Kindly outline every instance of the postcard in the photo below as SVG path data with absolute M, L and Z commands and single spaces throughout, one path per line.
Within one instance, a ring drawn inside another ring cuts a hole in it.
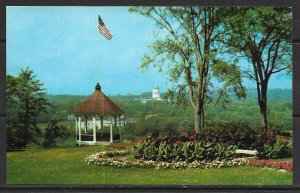
M 131 185 L 292 185 L 293 176 L 292 83 L 292 8 L 266 7 L 161 6 L 150 7 L 130 6 L 61 7 L 51 6 L 7 6 L 7 59 L 6 70 L 7 184 L 66 184 Z

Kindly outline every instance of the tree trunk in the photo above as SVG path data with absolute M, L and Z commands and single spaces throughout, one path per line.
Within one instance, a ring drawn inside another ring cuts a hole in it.
M 204 109 L 202 106 L 201 111 L 201 124 L 200 122 L 201 125 L 200 126 L 201 130 L 204 129 Z
M 201 121 L 201 117 L 200 113 L 201 115 L 200 111 L 195 110 L 194 114 L 195 118 L 194 126 L 195 128 L 195 133 L 198 133 L 196 134 L 200 133 L 200 127 Z
M 27 145 L 27 144 L 29 140 L 29 100 L 30 99 L 26 98 L 25 103 L 25 108 L 26 110 L 24 124 L 24 133 L 25 133 L 24 137 L 24 141 L 26 145 Z
M 267 108 L 266 101 L 262 101 L 264 100 L 260 101 L 260 111 L 262 119 L 262 125 L 264 130 L 266 131 L 268 130 L 267 121 Z
M 201 131 L 204 127 L 204 115 L 203 111 L 204 113 L 203 106 L 202 108 L 199 102 L 197 105 L 197 107 L 194 112 L 194 118 L 195 116 L 194 120 L 195 118 L 194 124 L 195 132 L 196 134 L 200 133 L 200 129 Z
M 267 113 L 267 88 L 268 82 L 263 82 L 261 85 L 261 95 L 258 100 L 259 105 L 260 109 L 261 119 L 263 129 L 266 131 L 268 130 L 268 126 Z

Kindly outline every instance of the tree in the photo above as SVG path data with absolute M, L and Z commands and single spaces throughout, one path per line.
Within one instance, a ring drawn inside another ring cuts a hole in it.
M 18 127 L 18 121 L 17 117 L 19 110 L 17 107 L 17 99 L 16 95 L 17 87 L 17 80 L 14 76 L 8 75 L 7 74 L 6 81 L 6 94 L 7 92 L 6 98 L 7 114 L 6 118 L 7 132 L 8 130 L 7 137 L 7 143 L 9 147 L 16 146 L 25 146 L 25 144 L 22 140 L 22 138 L 19 134 L 17 127 Z
M 38 137 L 40 133 L 40 130 L 37 126 L 37 118 L 41 113 L 46 111 L 46 108 L 50 105 L 44 97 L 45 89 L 41 87 L 44 85 L 40 81 L 35 79 L 36 77 L 31 70 L 27 67 L 26 69 L 22 69 L 16 78 L 10 75 L 7 76 L 7 85 L 6 89 L 7 95 L 8 116 L 9 118 L 7 123 L 9 128 L 13 129 L 15 131 L 13 133 L 7 132 L 15 136 L 11 136 L 14 141 L 7 145 L 15 146 L 13 144 L 20 144 L 17 146 L 25 146 L 30 141 L 38 143 Z M 14 120 L 14 124 L 12 124 L 11 120 Z
M 282 71 L 291 69 L 292 62 L 291 59 L 291 10 L 288 8 L 240 8 L 231 11 L 236 13 L 235 16 L 229 19 L 226 27 L 230 34 L 228 39 L 226 39 L 227 43 L 230 47 L 230 52 L 235 53 L 238 58 L 246 58 L 250 64 L 243 68 L 243 72 L 246 76 L 248 78 L 255 81 L 257 92 L 257 101 L 259 105 L 262 119 L 262 125 L 265 130 L 268 130 L 267 107 L 267 94 L 269 81 L 271 76 Z
M 48 125 L 48 126 L 45 131 L 45 133 L 43 145 L 44 147 L 48 147 L 55 146 L 56 144 L 55 139 L 59 137 L 62 137 L 66 135 L 64 129 L 65 131 L 65 128 L 61 126 L 58 126 L 58 121 L 56 119 L 52 119 Z
M 226 60 L 219 57 L 222 52 L 222 46 L 219 41 L 225 33 L 223 26 L 223 20 L 231 14 L 226 8 L 204 7 L 131 7 L 129 11 L 138 13 L 154 21 L 158 29 L 154 36 L 155 40 L 150 46 L 151 54 L 145 54 L 142 61 L 141 68 L 145 69 L 150 65 L 157 67 L 159 71 L 166 71 L 170 81 L 174 83 L 173 88 L 168 90 L 166 97 L 172 101 L 182 105 L 191 105 L 194 110 L 194 127 L 197 134 L 204 128 L 204 105 L 212 100 L 209 96 L 213 88 L 212 79 L 214 75 L 222 84 L 222 89 L 219 89 L 219 99 L 225 98 L 228 99 L 227 91 L 231 90 L 239 97 L 245 96 L 245 90 L 241 83 L 241 76 L 238 66 L 232 63 L 234 61 Z

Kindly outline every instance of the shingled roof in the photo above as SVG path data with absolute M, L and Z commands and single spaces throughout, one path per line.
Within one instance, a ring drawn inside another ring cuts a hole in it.
M 119 107 L 103 93 L 101 92 L 101 88 L 98 82 L 95 89 L 95 92 L 88 98 L 84 101 L 75 109 L 74 113 L 77 115 L 89 114 L 106 115 L 120 115 L 126 112 L 124 111 Z

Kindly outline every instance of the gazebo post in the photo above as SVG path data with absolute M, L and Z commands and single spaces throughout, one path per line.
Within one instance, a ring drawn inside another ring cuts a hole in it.
M 117 126 L 117 117 L 118 116 L 114 115 L 114 125 Z
M 96 120 L 94 115 L 93 118 L 93 142 L 96 143 Z
M 75 123 L 76 135 L 76 140 L 77 142 L 78 129 L 78 120 L 77 122 L 78 117 L 76 115 L 75 119 Z
M 101 126 L 100 125 L 102 131 L 103 129 L 103 116 L 101 114 L 100 118 Z
M 126 123 L 126 118 L 124 114 L 123 116 L 123 123 L 124 127 Z
M 88 116 L 86 114 L 85 119 L 85 133 L 87 133 L 87 125 L 88 127 L 87 120 Z
M 110 143 L 113 143 L 113 137 L 112 126 L 113 124 L 111 120 L 110 127 Z
M 79 126 L 78 130 L 79 138 L 79 147 L 81 143 L 81 118 L 79 115 L 79 121 L 78 119 L 79 124 L 78 126 Z
M 103 120 L 104 116 L 102 114 L 100 117 L 100 123 L 101 127 L 100 125 L 101 129 L 101 133 L 100 131 L 101 137 L 103 137 L 103 133 L 104 129 Z
M 118 116 L 119 128 L 121 125 L 121 115 Z
M 119 140 L 121 140 L 121 115 L 118 116 L 119 122 Z

